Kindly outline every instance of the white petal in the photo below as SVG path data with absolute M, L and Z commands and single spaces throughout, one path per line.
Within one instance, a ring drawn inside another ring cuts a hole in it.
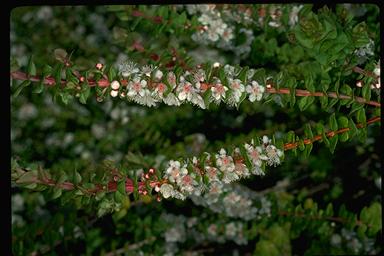
M 137 94 L 136 91 L 132 90 L 130 90 L 127 94 L 127 96 L 132 97 L 136 95 Z
M 186 99 L 187 95 L 186 92 L 183 91 L 178 94 L 178 98 L 182 101 Z

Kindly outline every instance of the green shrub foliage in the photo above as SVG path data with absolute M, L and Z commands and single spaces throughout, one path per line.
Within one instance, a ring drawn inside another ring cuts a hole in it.
M 11 94 L 12 246 L 14 255 L 190 255 L 308 255 L 379 254 L 382 228 L 380 195 L 381 187 L 379 146 L 380 106 L 380 58 L 379 7 L 371 4 L 340 4 L 318 7 L 308 4 L 200 4 L 186 5 L 41 6 L 15 8 L 11 14 Z

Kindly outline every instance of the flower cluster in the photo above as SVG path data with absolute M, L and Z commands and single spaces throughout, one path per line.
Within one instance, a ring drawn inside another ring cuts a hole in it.
M 360 254 L 373 255 L 377 253 L 376 249 L 374 247 L 374 239 L 365 237 L 364 239 L 359 238 L 356 232 L 352 230 L 348 230 L 344 228 L 342 228 L 340 234 L 336 233 L 331 236 L 330 240 L 330 244 L 335 247 L 344 247 L 344 246 L 351 250 L 354 254 Z
M 255 146 L 253 140 L 250 145 L 245 143 L 246 155 L 242 155 L 241 151 L 238 147 L 233 150 L 232 154 L 228 154 L 225 149 L 221 149 L 217 154 L 213 155 L 205 152 L 204 160 L 200 162 L 195 156 L 190 162 L 189 158 L 184 164 L 179 161 L 171 160 L 168 162 L 166 171 L 163 178 L 165 180 L 158 190 L 164 198 L 175 197 L 173 198 L 184 199 L 188 196 L 200 196 L 204 191 L 208 192 L 205 199 L 215 203 L 215 197 L 224 191 L 224 185 L 249 176 L 251 172 L 256 175 L 264 175 L 263 169 L 266 165 L 273 166 L 280 164 L 284 152 L 271 144 L 271 140 L 267 136 L 263 136 L 261 146 Z M 249 162 L 251 166 L 248 166 L 244 163 L 246 158 L 250 160 Z M 243 203 L 248 204 L 248 202 Z
M 166 242 L 166 248 L 165 246 L 166 255 L 175 255 L 179 250 L 178 245 L 187 241 L 187 240 L 191 240 L 198 244 L 209 241 L 212 242 L 224 243 L 227 241 L 232 241 L 239 245 L 246 245 L 248 242 L 244 232 L 245 227 L 243 223 L 239 221 L 224 222 L 220 220 L 216 222 L 206 221 L 204 216 L 199 218 L 193 217 L 186 217 L 182 215 L 162 214 L 160 218 L 164 223 L 169 224 L 164 233 L 164 238 Z
M 245 220 L 258 219 L 262 218 L 264 216 L 269 216 L 271 211 L 271 203 L 266 197 L 260 196 L 246 187 L 238 184 L 225 184 L 221 186 L 221 193 L 209 192 L 200 197 L 195 196 L 191 196 L 192 201 L 197 205 L 200 205 L 208 208 L 214 212 L 220 213 L 224 213 L 226 216 L 234 218 L 240 218 Z
M 126 98 L 139 104 L 151 107 L 162 101 L 166 104 L 172 106 L 179 106 L 184 103 L 191 103 L 203 109 L 211 102 L 218 104 L 223 102 L 231 106 L 238 106 L 242 100 L 247 96 L 251 102 L 260 101 L 263 97 L 266 90 L 265 86 L 253 79 L 255 69 L 249 69 L 246 74 L 247 76 L 246 83 L 239 78 L 240 71 L 227 64 L 223 67 L 225 74 L 225 82 L 214 76 L 208 81 L 206 71 L 200 68 L 191 71 L 186 71 L 177 77 L 175 73 L 171 71 L 165 73 L 155 66 L 148 66 L 138 67 L 137 64 L 130 61 L 125 61 L 119 65 L 119 73 L 123 78 L 121 81 L 115 80 L 111 82 L 111 86 L 110 96 L 117 97 Z M 214 67 L 221 66 L 215 62 Z
M 357 59 L 359 65 L 365 63 L 370 57 L 374 56 L 374 52 L 375 44 L 373 40 L 369 38 L 369 42 L 365 45 L 355 50 L 354 53 L 356 55 Z
M 192 39 L 200 44 L 214 43 L 216 47 L 225 50 L 232 51 L 239 58 L 235 58 L 235 62 L 245 58 L 249 55 L 254 37 L 252 29 L 248 29 L 244 27 L 240 28 L 238 32 L 243 33 L 246 37 L 246 41 L 239 45 L 236 45 L 233 39 L 235 38 L 234 29 L 236 24 L 248 25 L 254 23 L 252 17 L 252 9 L 245 7 L 232 9 L 225 5 L 219 9 L 213 4 L 208 5 L 187 5 L 186 8 L 189 14 L 200 14 L 198 20 L 203 28 L 192 35 Z
M 215 5 L 200 5 L 196 6 L 187 6 L 187 10 L 189 14 L 193 14 L 196 12 L 200 13 L 198 20 L 202 25 L 202 29 L 192 35 L 192 39 L 198 42 L 206 43 L 214 43 L 221 40 L 228 42 L 234 38 L 233 32 L 234 28 L 223 21 L 222 16 L 221 18 L 221 13 L 217 10 Z

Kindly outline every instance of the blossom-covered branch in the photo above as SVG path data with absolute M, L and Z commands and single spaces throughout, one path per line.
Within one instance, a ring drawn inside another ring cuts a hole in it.
M 222 101 L 231 106 L 237 106 L 247 97 L 251 102 L 260 101 L 265 93 L 276 94 L 291 94 L 290 88 L 274 88 L 272 83 L 265 85 L 260 81 L 254 79 L 255 70 L 251 69 L 247 70 L 246 77 L 240 77 L 240 71 L 229 65 L 224 65 L 225 75 L 222 79 L 215 77 L 212 78 L 213 82 L 208 81 L 210 75 L 204 70 L 199 68 L 191 72 L 187 71 L 182 75 L 176 76 L 175 72 L 162 70 L 157 67 L 151 66 L 138 67 L 134 62 L 126 62 L 121 64 L 119 72 L 121 78 L 110 82 L 110 78 L 105 75 L 101 78 L 97 80 L 93 78 L 86 78 L 80 75 L 78 71 L 72 72 L 78 77 L 79 83 L 76 87 L 86 83 L 91 87 L 97 86 L 103 88 L 111 87 L 110 96 L 115 97 L 119 96 L 146 106 L 154 106 L 161 101 L 168 105 L 178 106 L 183 103 L 192 103 L 204 109 L 212 102 L 218 104 Z M 380 107 L 380 103 L 375 101 L 368 101 L 361 97 L 351 96 L 335 93 L 337 92 L 311 92 L 307 90 L 299 89 L 295 89 L 295 96 L 302 97 L 326 97 L 342 99 L 352 99 L 359 103 Z M 33 82 L 38 82 L 42 80 L 37 76 L 29 76 L 25 73 L 19 71 L 15 71 L 10 74 L 13 79 L 22 81 L 29 80 Z M 56 82 L 55 78 L 51 76 L 44 77 L 43 83 L 49 86 L 54 86 Z M 69 81 L 61 79 L 61 85 L 65 86 Z M 167 73 L 166 77 L 163 73 Z
M 287 151 L 295 148 L 299 146 L 298 142 L 284 144 L 282 149 L 277 148 L 266 135 L 261 139 L 252 140 L 250 144 L 245 143 L 243 146 L 237 147 L 229 154 L 225 149 L 221 149 L 217 154 L 212 154 L 205 152 L 199 159 L 195 157 L 179 161 L 177 160 L 171 160 L 167 162 L 165 170 L 156 175 L 156 171 L 151 167 L 146 174 L 142 173 L 141 179 L 137 184 L 137 190 L 139 194 L 147 195 L 151 193 L 151 188 L 160 193 L 165 198 L 174 197 L 182 200 L 191 195 L 199 197 L 206 192 L 213 194 L 221 193 L 224 185 L 243 178 L 248 177 L 252 174 L 257 175 L 265 175 L 265 167 L 279 165 L 283 158 L 283 150 Z M 115 176 L 107 185 L 97 184 L 91 189 L 85 189 L 78 185 L 68 182 L 57 183 L 49 177 L 39 178 L 38 171 L 34 170 L 30 171 L 16 166 L 12 171 L 14 172 L 12 179 L 17 184 L 41 184 L 52 187 L 56 187 L 65 190 L 70 190 L 79 189 L 83 193 L 94 195 L 100 192 L 113 192 L 117 190 L 118 182 L 122 177 Z M 129 178 L 125 178 L 125 192 L 132 193 L 136 190 L 133 180 Z M 332 137 L 338 134 L 348 132 L 351 128 L 344 128 L 334 131 L 330 131 L 326 133 L 326 137 Z M 303 144 L 311 144 L 322 139 L 322 135 L 317 135 L 310 139 L 304 139 Z M 366 126 L 381 120 L 379 116 L 367 120 Z M 359 123 L 355 127 L 360 128 L 365 127 L 365 124 Z

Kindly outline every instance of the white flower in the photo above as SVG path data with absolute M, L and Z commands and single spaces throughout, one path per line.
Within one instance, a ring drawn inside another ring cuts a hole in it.
M 136 65 L 136 64 L 130 61 L 126 61 L 120 64 L 119 65 L 119 72 L 122 76 L 126 78 L 132 74 L 140 72 L 139 71 L 139 70 Z
M 163 196 L 164 198 L 168 198 L 172 196 L 173 196 L 174 192 L 174 189 L 172 185 L 168 184 L 162 184 L 162 186 L 160 188 L 160 192 Z
M 203 99 L 199 94 L 195 93 L 194 93 L 192 97 L 191 102 L 196 105 L 203 109 L 205 109 L 206 108 L 205 103 Z
M 283 155 L 283 151 L 279 149 L 278 149 L 273 145 L 268 145 L 265 150 L 266 151 L 266 155 L 268 158 L 267 162 L 270 166 L 274 165 L 275 166 L 280 164 L 280 159 Z
M 176 85 L 176 77 L 175 75 L 172 71 L 168 73 L 167 75 L 167 79 L 168 83 L 172 86 L 173 89 Z
M 268 145 L 270 142 L 271 144 L 271 139 L 269 139 L 265 134 L 262 139 L 263 144 Z
M 223 149 L 221 149 L 219 153 L 219 154 L 216 155 L 216 163 L 220 170 L 224 172 L 233 172 L 235 168 L 232 157 L 226 155 L 226 151 Z
M 165 84 L 163 83 L 158 83 L 155 89 L 152 94 L 154 94 L 152 95 L 158 98 L 162 98 L 163 96 L 163 94 L 167 88 Z
M 243 176 L 246 177 L 250 175 L 249 171 L 245 164 L 241 163 L 235 163 L 235 171 L 234 169 L 235 173 L 239 176 Z
M 230 223 L 226 226 L 225 231 L 226 236 L 231 237 L 235 237 L 237 232 L 237 227 L 236 229 L 235 223 L 232 222 Z
M 155 74 L 155 78 L 158 80 L 161 80 L 163 76 L 163 72 L 160 70 L 156 70 Z
M 256 101 L 254 100 L 260 101 L 262 97 L 265 90 L 265 88 L 257 83 L 256 81 L 252 81 L 251 85 L 247 85 L 246 90 L 248 94 L 249 92 L 249 100 L 252 102 Z
M 231 77 L 235 76 L 235 67 L 228 64 L 227 64 L 224 66 L 224 70 L 227 75 L 227 76 Z
M 120 83 L 116 80 L 115 80 L 111 82 L 111 88 L 114 90 L 118 90 L 120 87 Z
M 207 230 L 208 234 L 214 237 L 218 236 L 217 235 L 217 226 L 214 224 L 210 224 L 210 225 Z
M 298 14 L 301 9 L 303 6 L 304 5 L 300 5 L 298 6 L 294 6 L 291 11 L 289 15 L 289 24 L 291 27 L 295 25 L 298 21 Z
M 140 80 L 140 77 L 135 77 L 132 82 L 131 80 L 128 85 L 128 91 L 127 96 L 129 97 L 133 97 L 138 95 L 143 96 L 144 96 L 145 93 L 144 88 L 146 87 L 147 83 L 145 80 Z
M 244 85 L 243 85 L 241 80 L 237 79 L 235 79 L 229 78 L 228 80 L 230 87 L 232 90 L 232 96 L 234 99 L 234 100 L 236 103 L 239 102 L 240 98 L 242 94 L 245 90 Z
M 152 66 L 154 65 L 146 65 L 141 68 L 142 73 L 143 73 L 148 77 L 152 76 L 151 75 L 151 73 L 155 68 Z
M 197 69 L 193 74 L 195 84 L 196 83 L 204 82 L 206 78 L 205 71 L 202 69 Z
M 193 88 L 191 83 L 187 82 L 182 82 L 184 83 L 180 84 L 177 91 L 178 91 L 178 96 L 179 100 L 184 101 L 186 98 L 189 102 L 190 101 L 192 100 L 193 92 Z
M 268 157 L 263 154 L 262 153 L 262 149 L 260 146 L 254 147 L 248 144 L 245 144 L 245 148 L 249 157 L 253 164 L 260 167 L 262 164 L 262 160 L 268 160 Z
M 226 29 L 222 34 L 222 37 L 225 42 L 228 42 L 234 38 L 233 31 L 233 29 L 231 28 Z
M 238 173 L 234 172 L 228 171 L 230 172 L 224 172 L 224 177 L 223 175 L 222 181 L 227 184 L 239 179 L 240 177 L 236 174 Z
M 175 182 L 179 183 L 184 176 L 188 174 L 188 170 L 184 167 L 181 167 L 181 163 L 178 161 L 170 160 L 168 164 L 168 167 L 166 171 L 166 175 L 168 176 L 169 181 L 175 183 Z
M 217 180 L 215 181 L 218 181 L 219 180 L 218 173 L 219 172 L 217 168 L 209 166 L 205 166 L 205 172 L 207 177 L 209 178 L 210 182 Z
M 379 60 L 374 69 L 374 71 L 373 71 L 376 76 L 380 77 L 380 60 Z
M 225 97 L 225 93 L 228 89 L 227 87 L 222 85 L 223 84 L 218 83 L 211 87 L 212 95 L 216 101 L 220 101 L 220 99 L 224 99 Z
M 174 93 L 169 93 L 166 98 L 163 99 L 163 102 L 168 105 L 180 106 L 180 102 L 179 101 L 175 95 Z
M 271 27 L 275 27 L 276 28 L 280 27 L 281 24 L 278 22 L 274 21 L 270 21 L 269 23 L 268 21 L 268 25 Z
M 194 188 L 194 186 L 197 186 L 198 184 L 198 183 L 195 179 L 195 174 L 191 173 L 193 174 L 183 176 L 179 183 L 180 189 L 182 192 L 186 192 L 190 193 L 193 192 Z
M 223 189 L 223 187 L 222 183 L 217 181 L 213 181 L 210 185 L 209 190 L 209 194 L 221 194 Z
M 210 23 L 211 21 L 211 17 L 206 14 L 202 14 L 198 19 L 198 20 L 201 24 L 206 25 Z
M 138 103 L 145 106 L 151 107 L 156 105 L 155 99 L 153 97 L 152 99 L 151 93 L 148 89 L 144 89 L 143 91 L 143 95 L 141 96 L 142 97 L 138 96 L 132 99 Z

